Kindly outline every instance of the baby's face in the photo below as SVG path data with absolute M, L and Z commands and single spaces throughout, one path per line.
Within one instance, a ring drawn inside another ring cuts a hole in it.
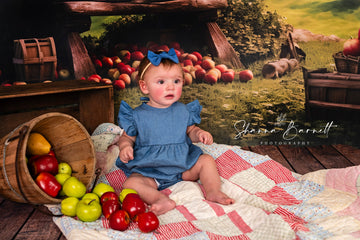
M 159 108 L 167 108 L 180 99 L 182 93 L 183 79 L 183 72 L 181 66 L 175 64 L 171 66 L 164 66 L 162 63 L 158 66 L 151 66 L 144 75 L 144 80 L 139 82 L 141 91 L 145 94 L 147 94 L 149 98 L 148 105 Z

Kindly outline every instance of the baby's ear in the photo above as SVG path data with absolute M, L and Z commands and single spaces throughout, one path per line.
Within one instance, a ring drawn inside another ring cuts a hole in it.
M 143 94 L 148 94 L 149 93 L 147 87 L 147 86 L 144 80 L 139 80 L 139 85 L 140 89 Z

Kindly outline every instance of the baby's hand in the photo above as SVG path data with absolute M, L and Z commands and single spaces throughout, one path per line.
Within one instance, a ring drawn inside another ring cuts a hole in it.
M 209 132 L 202 130 L 200 132 L 199 130 L 198 137 L 199 141 L 207 145 L 209 145 L 213 143 L 213 139 L 212 135 Z
M 120 150 L 120 151 L 119 155 L 120 159 L 123 163 L 128 163 L 131 159 L 132 161 L 134 157 L 133 156 L 133 147 L 129 146 L 127 146 Z

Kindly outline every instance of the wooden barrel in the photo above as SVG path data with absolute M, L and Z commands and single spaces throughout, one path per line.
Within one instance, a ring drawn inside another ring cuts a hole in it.
M 41 190 L 36 184 L 29 171 L 26 161 L 26 149 L 28 138 L 31 132 L 37 132 L 43 135 L 50 143 L 59 162 L 66 162 L 70 164 L 73 170 L 72 176 L 76 177 L 86 185 L 89 190 L 93 182 L 95 174 L 95 167 L 96 161 L 93 143 L 86 129 L 74 118 L 66 114 L 52 112 L 37 117 L 21 125 L 0 140 L 0 151 L 2 158 L 0 162 L 0 194 L 6 198 L 17 202 L 38 204 L 53 203 L 60 203 L 61 199 L 51 197 Z
M 57 60 L 56 53 L 55 43 L 52 37 L 39 39 L 35 38 L 29 39 L 24 39 L 14 40 L 14 56 L 13 61 L 15 68 L 16 76 L 18 81 L 35 82 L 40 82 L 46 80 L 54 80 L 55 78 Z

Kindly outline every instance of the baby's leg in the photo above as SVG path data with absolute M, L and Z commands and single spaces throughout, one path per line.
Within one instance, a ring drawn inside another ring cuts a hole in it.
M 182 174 L 183 180 L 194 181 L 200 179 L 205 191 L 205 197 L 207 200 L 215 202 L 226 205 L 234 203 L 234 200 L 229 197 L 219 189 L 221 189 L 221 182 L 220 177 L 218 173 L 214 159 L 208 154 L 202 154 L 199 158 L 195 165 L 190 169 Z
M 176 206 L 175 202 L 159 191 L 157 189 L 157 185 L 154 179 L 142 176 L 142 175 L 137 173 L 133 173 L 123 184 L 123 188 L 130 188 L 136 190 L 141 198 L 150 206 L 149 210 L 153 212 L 157 215 L 163 214 L 172 209 Z

